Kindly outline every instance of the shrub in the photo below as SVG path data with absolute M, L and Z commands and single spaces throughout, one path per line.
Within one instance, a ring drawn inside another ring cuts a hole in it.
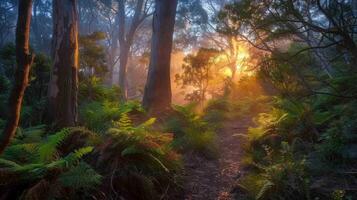
M 252 199 L 268 199 L 272 200 L 279 199 L 291 199 L 293 200 L 310 199 L 308 179 L 305 168 L 305 161 L 296 159 L 293 154 L 291 147 L 286 143 L 282 143 L 282 149 L 278 157 L 272 157 L 275 152 L 268 152 L 271 150 L 266 148 L 267 153 L 264 159 L 267 160 L 267 164 L 256 164 L 257 168 L 257 172 L 250 172 L 248 176 L 242 178 L 239 182 L 239 187 L 245 190 Z
M 135 127 L 126 113 L 122 113 L 119 121 L 114 121 L 112 127 L 108 130 L 103 139 L 103 143 L 98 148 L 98 159 L 97 164 L 104 174 L 110 174 L 106 181 L 112 184 L 111 188 L 107 188 L 109 195 L 116 195 L 118 193 L 130 199 L 158 199 L 158 192 L 162 192 L 170 185 L 174 185 L 176 181 L 175 175 L 180 168 L 180 156 L 174 152 L 171 147 L 171 143 L 173 138 L 172 134 L 167 134 L 153 131 L 151 127 L 156 119 L 151 119 Z
M 215 143 L 216 135 L 213 127 L 212 127 L 198 115 L 193 112 L 195 106 L 193 104 L 186 106 L 175 106 L 173 107 L 176 113 L 166 124 L 165 130 L 168 132 L 172 132 L 175 134 L 174 147 L 179 150 L 184 152 L 189 151 L 193 151 L 204 155 L 209 158 L 215 158 L 217 155 L 217 144 Z
M 91 77 L 81 80 L 81 81 L 79 85 L 79 98 L 80 102 L 89 102 L 93 101 L 102 102 L 108 101 L 112 102 L 116 102 L 120 95 L 120 91 L 119 87 L 113 86 L 115 87 L 110 87 L 103 85 L 101 79 L 100 79 L 94 76 L 95 77 Z

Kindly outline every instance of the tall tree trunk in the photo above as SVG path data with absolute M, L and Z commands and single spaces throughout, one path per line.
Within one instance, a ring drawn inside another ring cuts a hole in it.
M 119 100 L 126 101 L 127 97 L 127 82 L 126 78 L 127 70 L 127 66 L 130 54 L 131 45 L 132 45 L 135 34 L 138 28 L 141 23 L 147 16 L 145 12 L 144 4 L 144 0 L 137 0 L 135 8 L 134 15 L 132 21 L 128 27 L 126 27 L 125 0 L 118 0 L 118 16 L 119 28 L 118 37 L 120 48 L 120 53 L 119 60 L 120 58 L 119 67 L 119 85 L 122 91 L 121 96 Z M 128 28 L 128 31 L 125 29 Z
M 25 90 L 28 84 L 29 79 L 29 75 L 30 69 L 34 59 L 34 56 L 30 52 L 29 45 L 30 29 L 32 10 L 32 0 L 20 0 L 18 8 L 18 16 L 16 32 L 16 57 L 17 67 L 15 73 L 15 83 L 10 95 L 8 103 L 9 109 L 9 114 L 7 123 L 3 132 L 0 139 L 0 155 L 9 144 L 14 136 L 19 122 L 22 103 L 23 98 Z
M 77 121 L 77 104 L 78 82 L 78 29 L 77 0 L 53 0 L 53 18 L 54 22 L 53 33 L 53 38 L 52 55 L 54 60 L 54 64 L 52 69 L 51 78 L 49 85 L 49 115 L 50 119 L 58 128 L 75 125 Z
M 171 92 L 170 71 L 170 65 L 172 48 L 175 19 L 177 4 L 177 0 L 155 0 L 155 12 L 153 18 L 153 31 L 150 62 L 147 82 L 145 88 L 143 100 L 143 107 L 153 114 L 160 112 L 169 108 L 171 104 L 171 100 L 172 96 Z
M 115 66 L 117 62 L 117 58 L 116 55 L 118 48 L 118 43 L 117 32 L 113 33 L 111 40 L 111 43 L 110 47 L 108 67 L 110 76 L 108 76 L 107 80 L 107 84 L 109 85 L 113 85 L 114 83 L 114 76 Z
M 119 67 L 120 65 L 119 72 L 119 84 L 121 91 L 121 99 L 122 101 L 126 101 L 127 97 L 127 82 L 126 78 L 127 70 L 128 58 L 129 60 L 130 47 L 129 45 L 125 43 L 121 43 L 120 46 L 120 57 Z

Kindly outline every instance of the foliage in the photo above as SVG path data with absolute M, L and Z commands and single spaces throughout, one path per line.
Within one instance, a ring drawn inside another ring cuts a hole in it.
M 126 113 L 133 113 L 137 112 L 142 113 L 144 112 L 139 102 L 133 101 L 126 102 L 125 104 L 121 104 L 117 102 L 103 101 L 105 102 L 94 101 L 87 103 L 83 104 L 80 109 L 80 116 L 81 120 L 85 126 L 92 130 L 96 132 L 103 133 L 112 126 L 112 122 L 120 119 L 121 114 Z
M 215 132 L 214 127 L 209 124 L 205 121 L 198 115 L 194 112 L 195 104 L 191 104 L 186 106 L 180 106 L 176 105 L 172 107 L 175 110 L 176 114 L 167 121 L 165 130 L 168 132 L 173 132 L 175 135 L 174 147 L 179 150 L 185 152 L 189 151 L 193 151 L 204 155 L 209 158 L 215 158 L 217 155 L 217 145 L 215 142 L 216 136 Z
M 152 118 L 137 126 L 134 126 L 131 120 L 125 111 L 117 121 L 113 121 L 113 126 L 106 133 L 103 139 L 103 143 L 98 150 L 99 157 L 97 162 L 103 172 L 112 174 L 111 181 L 114 185 L 112 186 L 115 191 L 110 191 L 111 194 L 116 191 L 130 199 L 158 199 L 157 192 L 162 191 L 169 185 L 176 184 L 175 174 L 180 168 L 179 156 L 171 149 L 171 143 L 173 138 L 172 134 L 161 133 L 153 130 L 151 127 L 156 120 Z
M 79 85 L 79 99 L 82 104 L 88 102 L 96 101 L 101 102 L 107 101 L 114 102 L 117 100 L 118 96 L 120 96 L 120 91 L 119 87 L 114 86 L 110 87 L 104 85 L 100 79 L 101 78 L 93 77 L 89 77 L 89 78 L 82 80 Z
M 203 48 L 198 51 L 196 55 L 189 55 L 184 59 L 185 65 L 184 63 L 182 67 L 183 71 L 182 74 L 177 74 L 175 78 L 176 78 L 176 82 L 184 88 L 188 87 L 192 87 L 193 91 L 189 94 L 186 95 L 186 99 L 190 101 L 197 102 L 201 103 L 206 100 L 206 94 L 212 78 L 213 80 L 215 62 L 216 58 L 219 54 L 219 51 L 212 49 L 205 49 Z
M 205 121 L 214 129 L 222 128 L 223 124 L 223 121 L 227 119 L 228 118 L 228 114 L 231 109 L 231 103 L 225 98 L 219 98 L 215 99 L 212 99 L 207 102 L 207 104 L 204 109 L 203 114 L 203 120 Z
M 20 120 L 22 124 L 20 125 L 25 126 L 34 125 L 43 123 L 44 108 L 47 102 L 47 88 L 50 76 L 50 71 L 51 61 L 48 56 L 37 52 L 33 66 L 32 64 L 29 80 L 29 85 L 26 91 L 24 98 L 24 103 L 22 109 L 21 119 L 27 119 L 25 120 Z M 3 118 L 5 117 L 7 109 L 6 107 L 9 95 L 10 89 L 12 88 L 14 79 L 14 72 L 16 60 L 15 59 L 15 45 L 10 43 L 4 47 L 0 51 L 0 117 Z
M 255 121 L 257 126 L 248 130 L 247 137 L 248 141 L 245 145 L 246 156 L 243 160 L 245 165 L 250 169 L 248 175 L 240 180 L 242 189 L 255 198 L 270 199 L 291 199 L 331 198 L 332 191 L 331 184 L 344 190 L 344 186 L 338 182 L 347 178 L 343 175 L 336 173 L 336 170 L 343 168 L 347 169 L 351 167 L 350 164 L 356 160 L 355 135 L 356 125 L 356 104 L 354 99 L 325 95 L 318 95 L 301 98 L 286 96 L 283 92 L 282 96 L 273 98 L 268 112 L 259 114 Z M 290 159 L 281 159 L 288 146 Z M 326 93 L 332 92 L 330 88 L 324 87 Z M 325 176 L 333 176 L 333 179 L 325 180 Z M 293 90 L 289 93 L 298 96 Z M 335 198 L 339 197 L 339 193 L 335 193 Z M 348 91 L 354 91 L 353 86 Z M 338 83 L 335 87 L 341 87 Z M 348 184 L 354 184 L 350 180 Z M 347 192 L 347 196 L 353 194 Z
M 3 193 L 3 198 L 12 198 L 21 197 L 27 199 L 42 199 L 59 198 L 72 196 L 74 198 L 80 194 L 79 191 L 90 191 L 101 183 L 101 176 L 91 167 L 83 161 L 83 157 L 93 151 L 93 147 L 89 146 L 80 147 L 68 153 L 62 152 L 61 147 L 72 134 L 78 134 L 78 132 L 68 129 L 64 129 L 56 133 L 46 136 L 44 125 L 23 130 L 17 135 L 11 146 L 8 147 L 0 159 L 1 175 L 1 188 L 9 191 L 16 190 L 18 194 L 12 193 Z
M 106 55 L 105 48 L 101 43 L 102 41 L 106 39 L 106 34 L 102 32 L 92 32 L 94 33 L 88 35 L 80 36 L 79 40 L 80 48 L 79 46 L 80 58 L 80 67 L 82 70 L 82 75 L 85 77 L 91 77 L 95 75 L 98 77 L 104 78 L 104 76 L 108 71 L 106 63 Z
M 304 160 L 295 160 L 292 153 L 291 147 L 286 143 L 282 143 L 282 151 L 280 152 L 281 158 L 274 158 L 270 157 L 273 152 L 268 152 L 265 158 L 269 161 L 269 165 L 263 165 L 257 164 L 258 170 L 258 174 L 251 173 L 248 176 L 241 179 L 239 186 L 245 189 L 253 199 L 294 199 L 298 200 L 303 199 L 310 199 L 310 196 L 308 186 L 308 179 L 306 175 L 305 168 Z M 271 151 L 267 147 L 266 151 Z

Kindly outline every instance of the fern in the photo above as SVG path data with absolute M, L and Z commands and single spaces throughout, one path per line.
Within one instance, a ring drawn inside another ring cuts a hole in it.
M 86 147 L 75 150 L 74 152 L 59 160 L 52 162 L 46 166 L 46 167 L 50 169 L 55 168 L 61 167 L 64 168 L 68 168 L 76 164 L 81 158 L 87 154 L 91 153 L 93 151 L 93 147 L 89 146 L 90 147 Z
M 117 123 L 117 127 L 123 130 L 128 130 L 132 128 L 133 126 L 132 122 L 127 114 L 128 113 L 122 113 L 118 122 Z
M 1 156 L 5 159 L 11 160 L 15 160 L 23 163 L 26 162 L 33 160 L 35 160 L 37 157 L 38 143 L 27 143 L 23 144 L 18 144 L 12 145 L 7 148 L 6 149 L 3 156 Z
M 6 168 L 16 168 L 21 166 L 15 162 L 8 160 L 0 158 L 0 166 Z
M 260 189 L 258 193 L 255 198 L 257 200 L 265 199 L 264 198 L 265 196 L 274 185 L 274 183 L 270 182 L 272 181 L 266 180 L 263 185 Z
M 60 175 L 59 179 L 58 179 L 60 183 L 62 186 L 71 188 L 76 189 L 90 189 L 100 184 L 101 182 L 101 176 L 86 163 L 84 162 L 80 162 L 76 167 L 72 168 L 68 171 Z
M 56 155 L 57 151 L 57 147 L 68 137 L 70 133 L 70 129 L 62 129 L 61 131 L 56 133 L 56 134 L 49 136 L 46 142 L 42 143 L 39 147 L 38 154 L 39 152 L 39 157 L 40 161 L 44 162 L 45 161 L 49 161 L 53 159 Z

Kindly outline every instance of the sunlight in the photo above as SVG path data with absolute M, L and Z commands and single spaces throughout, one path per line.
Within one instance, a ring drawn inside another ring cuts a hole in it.
M 222 74 L 226 77 L 232 77 L 233 74 L 231 69 L 227 67 L 226 67 L 221 70 Z
M 231 77 L 236 75 L 240 76 L 241 75 L 252 75 L 253 73 L 247 70 L 249 64 L 250 66 L 251 58 L 248 45 L 242 42 L 237 41 L 236 39 L 232 39 L 231 44 L 231 48 L 227 48 L 222 54 L 217 57 L 215 63 L 216 61 L 217 65 L 222 67 L 221 71 L 222 75 L 226 76 L 227 77 Z M 235 68 L 232 67 L 234 66 Z

